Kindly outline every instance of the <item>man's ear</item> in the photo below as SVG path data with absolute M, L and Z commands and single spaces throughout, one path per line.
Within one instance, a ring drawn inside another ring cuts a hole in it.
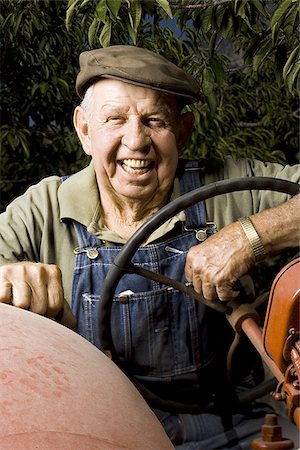
M 179 121 L 179 125 L 178 142 L 177 140 L 179 156 L 183 153 L 183 152 L 188 140 L 190 137 L 192 133 L 194 125 L 195 120 L 194 115 L 192 112 L 186 112 L 181 115 Z
M 87 115 L 83 108 L 81 106 L 77 106 L 74 111 L 73 120 L 74 126 L 76 130 L 77 134 L 82 146 L 84 151 L 87 155 L 91 155 L 90 141 L 89 130 L 89 124 L 87 119 Z

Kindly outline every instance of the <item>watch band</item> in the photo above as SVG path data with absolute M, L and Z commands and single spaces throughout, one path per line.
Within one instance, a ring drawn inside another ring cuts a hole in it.
M 238 220 L 238 221 L 242 227 L 245 234 L 253 250 L 256 262 L 261 261 L 265 256 L 265 250 L 262 243 L 260 238 L 256 230 L 249 217 L 246 216 L 239 219 Z

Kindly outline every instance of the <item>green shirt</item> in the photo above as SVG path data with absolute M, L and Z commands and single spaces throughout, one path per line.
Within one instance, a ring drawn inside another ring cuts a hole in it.
M 98 189 L 92 162 L 88 167 L 73 175 L 62 183 L 60 177 L 52 176 L 44 179 L 39 183 L 29 188 L 26 192 L 11 203 L 5 212 L 0 215 L 0 237 L 1 241 L 0 264 L 25 260 L 58 265 L 62 271 L 64 292 L 66 300 L 71 304 L 72 279 L 74 260 L 74 250 L 78 245 L 76 234 L 71 220 L 75 220 L 86 226 L 90 232 L 106 242 L 123 244 L 124 240 L 119 236 L 104 227 L 101 221 Z M 207 220 L 216 224 L 219 229 L 245 215 L 250 215 L 286 201 L 289 197 L 283 194 L 267 191 L 243 191 L 237 193 L 222 195 L 206 201 Z M 235 161 L 228 156 L 222 164 L 215 162 L 207 165 L 204 178 L 205 185 L 219 180 L 236 178 L 240 177 L 263 176 L 275 177 L 299 182 L 300 176 L 299 166 L 285 166 L 244 159 Z M 164 224 L 150 236 L 147 242 L 153 242 L 171 230 L 178 221 L 184 221 L 186 215 L 182 212 Z M 180 195 L 179 182 L 175 179 L 172 200 Z

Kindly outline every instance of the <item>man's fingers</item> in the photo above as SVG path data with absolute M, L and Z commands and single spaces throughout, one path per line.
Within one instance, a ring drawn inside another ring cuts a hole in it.
M 0 302 L 5 303 L 11 303 L 12 292 L 12 288 L 11 283 L 1 277 L 0 278 Z
M 48 284 L 47 288 L 48 296 L 48 304 L 47 313 L 46 313 L 48 317 L 52 318 L 56 317 L 59 313 L 64 307 L 65 300 L 64 299 L 64 294 L 62 284 L 62 277 L 60 269 L 56 266 L 51 266 L 51 274 L 48 279 Z
M 209 281 L 202 281 L 198 278 L 193 286 L 196 291 L 197 292 L 203 295 L 204 298 L 209 301 L 219 300 L 222 301 L 229 301 L 237 297 L 240 291 L 235 287 L 235 282 L 232 282 L 232 284 L 227 283 L 216 285 Z
M 231 228 L 232 234 L 222 230 L 210 237 L 202 244 L 191 247 L 187 253 L 185 274 L 187 279 L 191 281 L 195 290 L 203 295 L 205 299 L 210 301 L 218 299 L 222 301 L 228 301 L 236 298 L 239 293 L 238 287 L 236 281 L 249 270 L 247 255 L 240 239 L 240 228 L 236 224 L 232 224 L 226 228 Z
M 203 270 L 204 265 L 200 265 L 194 269 L 191 259 L 187 259 L 186 270 L 185 274 L 188 281 L 191 282 L 195 291 L 203 295 L 204 298 L 209 301 L 213 301 L 218 299 L 222 301 L 229 301 L 237 297 L 239 293 L 236 283 L 236 279 L 229 280 L 225 278 L 221 277 L 218 271 L 214 272 L 213 270 Z
M 9 303 L 15 306 L 25 309 L 30 309 L 32 298 L 32 293 L 30 285 L 27 280 L 26 275 L 26 271 L 24 263 L 11 263 L 0 267 L 0 301 L 2 302 Z
M 218 298 L 215 286 L 209 282 L 203 282 L 202 285 L 202 294 L 205 299 L 211 301 L 215 300 Z
M 240 292 L 240 290 L 235 288 L 235 284 L 228 286 L 228 283 L 227 285 L 223 285 L 216 287 L 217 297 L 218 297 L 220 301 L 228 301 L 232 300 L 238 296 Z
M 193 279 L 193 273 L 192 268 L 190 262 L 188 258 L 189 254 L 187 256 L 185 270 L 185 275 L 187 282 L 192 283 Z
M 62 283 L 62 277 L 60 269 L 55 265 L 44 264 L 40 263 L 22 262 L 17 263 L 11 263 L 0 267 L 0 301 L 11 304 L 18 307 L 29 310 L 36 313 L 47 316 L 51 318 L 55 317 L 64 305 L 64 297 Z
M 41 286 L 33 288 L 32 289 L 32 297 L 30 306 L 29 310 L 40 315 L 47 315 L 48 303 L 48 296 L 47 287 L 45 286 Z
M 10 303 L 15 306 L 24 309 L 30 309 L 32 298 L 32 294 L 31 289 L 28 285 L 27 283 L 21 282 L 23 281 L 17 282 L 16 281 L 12 283 L 11 299 Z

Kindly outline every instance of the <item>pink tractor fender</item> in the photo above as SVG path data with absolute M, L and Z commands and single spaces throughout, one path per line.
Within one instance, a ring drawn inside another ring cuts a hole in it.
M 99 450 L 123 449 L 138 450 L 169 449 L 173 448 L 162 427 L 142 397 L 116 365 L 94 346 L 77 334 L 54 321 L 6 304 L 0 304 L 0 432 L 0 450 L 51 450 Z

